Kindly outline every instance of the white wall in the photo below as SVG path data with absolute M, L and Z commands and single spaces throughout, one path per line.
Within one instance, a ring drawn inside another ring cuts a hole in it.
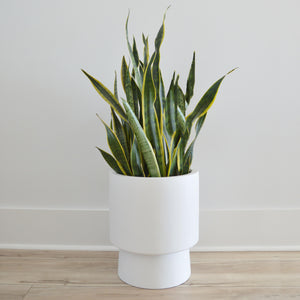
M 95 148 L 96 144 L 107 149 L 104 129 L 95 116 L 96 111 L 108 121 L 109 109 L 105 102 L 98 96 L 79 69 L 84 68 L 111 88 L 115 69 L 119 72 L 122 55 L 128 56 L 125 42 L 124 27 L 128 7 L 131 11 L 129 30 L 140 40 L 141 32 L 148 33 L 152 42 L 161 23 L 164 10 L 171 2 L 172 6 L 168 12 L 166 22 L 166 34 L 162 49 L 162 67 L 165 80 L 169 81 L 173 70 L 178 70 L 184 87 L 193 52 L 196 51 L 196 87 L 194 105 L 205 90 L 217 79 L 234 67 L 240 67 L 225 80 L 196 145 L 193 167 L 200 170 L 201 183 L 201 209 L 208 211 L 249 211 L 294 210 L 300 212 L 299 170 L 300 166 L 300 120 L 299 116 L 300 22 L 299 16 L 300 2 L 296 0 L 277 1 L 265 0 L 243 1 L 234 0 L 144 1 L 133 0 L 117 1 L 70 1 L 7 0 L 0 2 L 0 99 L 1 103 L 0 116 L 0 209 L 5 216 L 7 211 L 45 210 L 80 211 L 105 211 L 107 207 L 107 167 Z M 7 218 L 0 218 L 0 244 L 27 244 L 19 239 L 19 226 L 14 233 L 9 230 Z M 39 218 L 34 225 L 43 227 L 43 218 Z M 291 244 L 300 245 L 300 237 Z M 24 225 L 19 217 L 20 228 Z M 32 243 L 39 244 L 38 238 Z

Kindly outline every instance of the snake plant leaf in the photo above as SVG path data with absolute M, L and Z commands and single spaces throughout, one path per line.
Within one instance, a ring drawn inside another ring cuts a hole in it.
M 129 11 L 126 21 L 125 28 L 126 38 L 128 49 L 130 55 L 131 61 L 132 61 L 135 74 L 137 81 L 138 87 L 139 85 L 140 91 L 142 88 L 142 77 L 140 75 L 138 65 L 135 60 L 135 57 L 133 53 L 133 50 L 129 41 L 128 34 L 128 22 L 130 13 Z
M 207 115 L 207 113 L 204 114 L 204 115 L 199 118 L 198 119 L 195 126 L 196 132 L 195 131 L 195 136 L 193 140 L 189 146 L 185 154 L 184 153 L 183 170 L 183 174 L 185 174 L 189 172 L 191 163 L 192 161 L 194 145 L 200 131 L 203 125 Z
M 165 17 L 163 20 L 163 22 L 161 26 L 155 39 L 155 51 L 158 52 L 162 43 L 163 39 L 164 39 L 165 29 L 164 21 Z
M 114 95 L 117 100 L 118 101 L 119 101 L 118 94 L 117 78 L 117 74 L 115 70 L 114 88 Z
M 174 142 L 174 144 L 173 148 L 176 145 L 176 150 L 177 154 L 176 153 L 177 167 L 177 174 L 175 175 L 181 175 L 182 173 L 183 168 L 184 152 L 184 147 L 182 146 L 184 141 L 185 140 L 183 140 L 186 129 L 185 119 L 183 114 L 178 105 L 177 108 L 177 117 L 178 115 L 177 122 L 177 127 L 178 129 L 174 137 L 175 142 L 176 136 L 179 137 L 177 145 Z
M 142 97 L 142 111 L 143 127 L 147 137 L 150 141 L 152 145 L 154 145 L 156 141 L 155 141 L 157 137 L 153 135 L 155 130 L 154 128 L 155 124 L 154 107 L 154 102 L 156 95 L 156 93 L 151 72 L 151 65 L 153 62 L 155 55 L 154 53 L 145 71 L 143 80 Z
M 162 105 L 162 111 L 164 111 L 166 100 L 165 92 L 165 88 L 161 72 L 160 70 L 160 77 L 159 75 L 160 80 L 159 89 L 159 95 Z
M 165 115 L 166 128 L 168 133 L 171 137 L 176 130 L 176 126 L 177 112 L 176 106 L 175 89 L 174 83 L 175 77 L 175 72 L 174 72 L 172 80 L 170 84 L 170 85 L 166 100 Z
M 129 149 L 131 149 L 133 142 L 134 134 L 131 128 L 129 123 L 128 122 L 122 121 L 122 124 L 126 138 L 126 141 Z
M 177 145 L 173 152 L 170 163 L 169 164 L 169 168 L 167 174 L 167 176 L 173 176 L 177 175 L 177 157 L 178 153 L 179 145 Z
M 184 114 L 182 112 L 179 106 L 177 106 L 177 127 L 178 129 L 180 134 L 183 135 L 185 133 L 186 127 Z
M 171 151 L 170 153 L 169 143 L 165 135 L 163 135 L 164 143 L 164 149 L 166 150 L 164 150 L 166 157 L 165 161 L 166 163 L 166 172 L 169 168 L 169 163 L 171 160 Z
M 165 17 L 161 26 L 159 30 L 155 39 L 155 54 L 156 52 L 155 58 L 153 64 L 152 72 L 153 80 L 156 92 L 155 104 L 155 108 L 159 122 L 159 126 L 162 134 L 163 128 L 163 112 L 162 101 L 160 97 L 159 84 L 160 86 L 160 76 L 161 76 L 159 67 L 160 59 L 160 49 L 164 36 L 165 29 L 164 22 Z
M 108 164 L 116 173 L 126 175 L 126 173 L 121 170 L 118 165 L 114 157 L 108 153 L 98 147 L 96 147 L 100 152 L 105 160 Z
M 139 63 L 139 57 L 137 47 L 135 38 L 133 36 L 133 54 L 135 61 L 135 63 L 138 67 Z
M 139 69 L 140 75 L 143 79 L 144 75 L 144 66 L 142 62 L 140 60 Z M 141 89 L 140 90 L 141 92 Z
M 153 65 L 153 78 L 155 87 L 158 92 L 160 80 L 160 72 L 159 68 L 160 56 L 160 49 L 162 42 L 164 38 L 165 28 L 164 23 L 164 19 L 163 22 L 159 30 L 155 39 L 155 50 L 156 54 L 155 59 Z
M 159 124 L 158 117 L 155 111 L 154 110 L 155 120 L 154 135 L 156 138 L 154 147 L 160 171 L 160 172 L 162 176 L 166 176 L 166 169 L 165 156 L 162 133 L 160 130 L 160 126 Z
M 229 74 L 235 70 L 236 69 L 233 69 L 226 74 L 213 84 L 206 92 L 200 100 L 193 111 L 186 118 L 189 129 L 190 128 L 194 120 L 203 115 L 207 112 L 213 103 L 215 99 L 220 86 L 225 77 Z
M 147 66 L 149 61 L 149 47 L 148 36 L 146 39 L 143 33 L 144 52 L 144 60 L 143 62 L 144 66 Z
M 184 161 L 183 165 L 182 174 L 188 174 L 190 171 L 192 160 L 192 152 L 190 151 L 189 153 L 188 151 L 184 157 Z
M 139 61 L 139 65 L 142 69 L 144 73 L 145 67 L 144 63 L 140 60 Z
M 161 134 L 162 134 L 162 130 L 163 126 L 162 122 L 163 122 L 162 114 L 163 114 L 162 102 L 160 98 L 160 93 L 159 89 L 160 81 L 159 62 L 160 58 L 160 53 L 158 52 L 156 52 L 155 58 L 153 63 L 152 72 L 153 81 L 155 90 L 155 94 L 154 105 L 155 109 L 159 122 L 159 126 Z
M 171 139 L 171 143 L 170 141 L 169 147 L 171 154 L 172 157 L 174 153 L 174 152 L 178 145 L 179 141 L 181 141 L 181 139 L 178 131 L 175 131 L 172 136 Z
M 187 104 L 189 104 L 194 92 L 195 76 L 195 51 L 193 54 L 193 58 L 189 73 L 187 81 L 186 90 L 185 101 L 186 99 Z
M 133 96 L 133 100 L 135 104 L 135 107 L 137 107 L 137 111 L 135 111 L 136 114 L 141 124 L 143 124 L 142 117 L 142 113 L 141 109 L 142 105 L 142 99 L 141 92 L 138 87 L 133 77 L 131 77 L 131 85 Z
M 150 61 L 145 71 L 143 82 L 142 99 L 144 123 L 145 127 L 144 128 L 146 134 L 155 152 L 161 175 L 165 176 L 166 172 L 165 163 L 165 157 L 163 144 L 162 139 L 162 133 L 157 114 L 154 107 L 154 101 L 156 97 L 156 92 L 151 71 L 151 65 L 155 59 L 156 53 L 154 53 L 150 60 Z
M 130 72 L 128 67 L 124 55 L 122 61 L 121 74 L 121 78 L 124 91 L 125 92 L 127 101 L 131 107 L 134 112 L 138 115 L 138 103 L 134 101 L 133 97 L 133 93 L 132 89 Z
M 130 153 L 129 155 L 130 150 L 128 149 L 130 149 L 128 145 L 126 135 L 124 129 L 115 112 L 112 109 L 111 115 L 112 113 L 112 118 L 114 131 L 116 135 L 119 140 L 121 145 L 124 150 L 127 160 L 128 162 L 130 158 Z
M 137 143 L 136 138 L 134 138 L 132 147 L 130 155 L 130 159 L 132 171 L 134 176 L 144 176 L 144 174 L 142 168 L 142 164 L 140 155 Z
M 159 76 L 160 81 L 159 86 L 159 97 L 161 109 L 160 122 L 160 126 L 161 126 L 160 130 L 162 134 L 165 134 L 166 131 L 165 126 L 165 105 L 166 101 L 165 92 L 164 84 L 162 76 L 161 71 L 159 71 L 160 75 Z M 167 138 L 168 140 L 170 139 L 169 134 Z
M 124 106 L 127 113 L 128 119 L 129 122 L 135 134 L 137 140 L 138 146 L 142 154 L 147 166 L 147 168 L 151 177 L 159 177 L 161 176 L 157 160 L 150 142 L 145 134 L 144 130 L 143 129 L 131 108 L 129 104 L 125 101 L 123 101 Z
M 157 53 L 155 52 L 151 58 L 149 63 L 145 71 L 143 82 L 142 98 L 142 102 L 144 114 L 144 122 L 146 135 L 150 141 L 155 152 L 161 175 L 165 176 L 166 172 L 165 163 L 165 157 L 163 143 L 161 127 L 159 120 L 160 120 L 155 109 L 155 100 L 158 94 L 155 88 L 151 70 L 151 64 L 154 63 Z
M 132 175 L 132 174 L 129 163 L 126 157 L 125 152 L 117 136 L 116 135 L 106 123 L 102 120 L 101 120 L 104 125 L 106 129 L 108 144 L 110 148 L 112 153 L 116 159 L 118 165 L 122 171 L 124 173 L 128 175 Z
M 175 87 L 174 91 L 175 93 L 176 103 L 179 107 L 184 116 L 185 114 L 186 108 L 185 97 L 183 92 L 178 83 L 179 77 L 179 75 L 178 75 L 175 83 Z
M 96 90 L 100 95 L 118 114 L 123 120 L 127 121 L 127 117 L 125 112 L 124 111 L 124 110 L 114 95 L 99 81 L 87 73 L 86 71 L 82 70 L 82 71 L 88 78 L 89 79 Z
M 160 75 L 159 64 L 160 58 L 160 54 L 159 52 L 155 52 L 155 58 L 153 64 L 152 70 L 152 74 L 154 85 L 156 91 L 157 99 L 156 97 L 155 101 L 158 99 L 159 102 L 159 93 Z
M 181 150 L 180 144 L 178 145 L 177 156 L 177 167 L 178 175 L 181 175 L 182 174 L 183 166 L 183 160 L 184 156 L 182 151 Z

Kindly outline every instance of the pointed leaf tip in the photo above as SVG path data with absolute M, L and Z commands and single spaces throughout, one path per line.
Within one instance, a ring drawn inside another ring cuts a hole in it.
M 168 11 L 171 6 L 171 4 L 170 4 L 165 11 L 163 19 L 164 22 L 165 20 L 167 11 Z
M 226 74 L 227 75 L 240 68 L 238 67 L 237 67 L 233 69 Z

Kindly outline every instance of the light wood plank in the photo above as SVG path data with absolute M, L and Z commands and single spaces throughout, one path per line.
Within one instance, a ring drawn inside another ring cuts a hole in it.
M 71 284 L 106 285 L 107 284 L 122 284 L 117 275 L 117 252 L 69 251 L 45 251 L 21 250 L 0 250 L 0 284 L 54 284 L 58 285 Z M 192 266 L 192 276 L 188 284 L 207 286 L 240 286 L 249 287 L 253 286 L 274 287 L 300 287 L 300 252 L 236 252 L 226 253 L 222 252 L 208 253 L 197 252 L 191 254 Z
M 117 261 L 114 254 L 112 260 L 110 255 L 104 254 L 100 257 L 82 257 L 78 258 L 72 257 L 55 258 L 37 257 L 39 256 L 31 257 L 0 257 L 0 284 L 38 284 L 83 284 L 87 283 L 92 284 L 113 284 L 121 283 L 117 275 Z
M 229 259 L 234 260 L 242 260 L 250 258 L 254 260 L 300 260 L 300 251 L 243 251 L 239 252 L 191 252 L 192 260 L 196 262 L 204 260 L 207 261 L 225 261 Z M 67 250 L 30 250 L 4 249 L 0 249 L 0 257 L 10 257 L 8 258 L 16 257 L 20 258 L 21 257 L 33 258 L 37 257 L 42 258 L 42 257 L 47 258 L 97 258 L 118 259 L 118 252 L 112 251 L 89 251 Z
M 130 300 L 134 299 L 153 300 L 161 299 L 162 300 L 181 300 L 185 299 L 194 300 L 207 300 L 211 299 L 215 300 L 230 299 L 277 299 L 300 299 L 300 288 L 243 288 L 233 287 L 229 288 L 215 287 L 208 287 L 188 286 L 186 285 L 170 289 L 160 290 L 151 290 L 139 289 L 127 286 L 121 287 L 116 286 L 112 287 L 90 287 L 80 286 L 42 287 L 33 287 L 27 295 L 24 300 L 63 300 L 67 299 L 78 300 L 97 300 L 101 299 L 118 300 Z
M 203 285 L 230 286 L 257 287 L 300 287 L 300 256 L 299 252 L 271 253 L 253 253 L 249 252 L 239 253 L 231 252 L 233 253 L 209 253 L 202 255 L 202 253 L 192 253 L 192 275 L 190 280 L 190 284 Z
M 25 296 L 29 290 L 31 286 L 29 285 L 1 285 L 0 283 L 0 299 L 3 300 L 22 300 Z
M 191 252 L 191 257 L 193 262 L 203 262 L 201 261 L 210 262 L 208 261 L 214 262 L 238 261 L 246 261 L 250 259 L 257 261 L 263 260 L 264 261 L 284 261 L 289 260 L 296 261 L 300 260 L 300 251 L 260 251 L 243 251 L 241 252 Z

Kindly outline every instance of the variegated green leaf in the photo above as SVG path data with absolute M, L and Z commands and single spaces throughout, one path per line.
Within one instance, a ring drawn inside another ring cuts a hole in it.
M 166 172 L 165 163 L 165 158 L 163 144 L 162 139 L 162 135 L 160 123 L 154 106 L 156 97 L 156 92 L 153 80 L 151 69 L 151 64 L 155 61 L 156 51 L 151 58 L 149 63 L 146 69 L 144 74 L 142 96 L 142 104 L 144 123 L 144 128 L 146 135 L 150 141 L 155 152 L 160 170 L 161 175 L 165 176 Z
M 131 127 L 128 122 L 126 122 L 122 121 L 122 124 L 123 128 L 126 138 L 127 144 L 129 149 L 131 149 L 133 142 L 134 134 Z
M 137 111 L 135 111 L 136 115 L 137 115 L 139 120 L 142 126 L 143 123 L 142 118 L 142 99 L 141 92 L 138 87 L 134 79 L 135 78 L 131 78 L 131 84 L 133 96 L 133 100 L 135 104 L 135 108 L 137 105 Z
M 142 168 L 142 164 L 140 155 L 137 143 L 136 138 L 134 138 L 132 147 L 130 155 L 130 159 L 132 171 L 134 176 L 144 176 Z
M 175 150 L 176 149 L 178 144 L 181 139 L 180 138 L 179 132 L 177 131 L 175 131 L 172 136 L 171 139 L 171 143 L 170 141 L 169 147 L 171 154 L 172 157 Z
M 185 101 L 186 99 L 187 104 L 189 104 L 194 92 L 195 76 L 195 51 L 193 54 L 193 58 L 191 66 L 188 77 L 187 81 L 186 90 Z
M 150 142 L 147 138 L 144 131 L 134 113 L 129 105 L 125 100 L 124 102 L 124 106 L 126 110 L 128 116 L 128 120 L 134 132 L 137 139 L 138 146 L 143 156 L 147 166 L 150 176 L 155 177 L 159 177 L 161 176 L 158 164 L 152 147 Z
M 182 174 L 188 174 L 191 170 L 192 157 L 192 153 L 190 150 L 189 153 L 188 151 L 184 157 L 184 162 L 183 167 Z
M 145 131 L 147 136 L 150 141 L 155 152 L 160 170 L 161 175 L 165 176 L 166 171 L 165 164 L 164 150 L 163 148 L 161 127 L 160 126 L 157 114 L 154 107 L 154 101 L 156 98 L 156 92 L 151 71 L 151 65 L 155 59 L 156 51 L 151 58 L 149 63 L 146 69 L 143 81 L 142 102 L 144 109 L 145 114 L 144 114 L 146 122 L 145 123 Z
M 160 49 L 164 36 L 165 28 L 164 23 L 164 19 L 163 22 L 161 26 L 155 39 L 155 50 L 156 54 L 155 59 L 153 65 L 153 79 L 155 87 L 157 92 L 159 91 L 160 75 L 159 65 L 160 59 Z
M 185 118 L 179 106 L 177 106 L 177 127 L 181 135 L 183 135 L 185 132 L 186 126 L 185 122 Z
M 203 125 L 207 115 L 207 113 L 206 113 L 198 119 L 195 126 L 195 130 L 196 130 L 194 139 L 193 140 L 184 155 L 183 168 L 183 174 L 185 174 L 189 172 L 190 170 L 190 166 L 192 161 L 194 144 Z
M 159 51 L 157 52 L 155 52 L 155 58 L 153 63 L 152 72 L 153 81 L 155 89 L 155 95 L 154 104 L 155 110 L 157 114 L 159 122 L 159 127 L 162 128 L 162 123 L 161 125 L 162 119 L 162 105 L 160 97 L 159 89 L 160 81 L 160 74 L 159 65 L 160 55 Z
M 137 48 L 135 38 L 133 38 L 133 54 L 135 61 L 135 63 L 138 67 L 139 63 L 139 57 Z
M 128 175 L 132 175 L 132 174 L 129 163 L 126 157 L 125 152 L 117 136 L 116 135 L 106 123 L 102 120 L 101 120 L 104 125 L 106 129 L 108 144 L 114 157 L 115 157 L 119 167 L 122 171 L 124 173 Z
M 155 104 L 155 108 L 159 122 L 159 127 L 162 135 L 163 125 L 163 121 L 162 116 L 163 118 L 163 112 L 162 101 L 160 97 L 159 84 L 160 86 L 160 71 L 159 67 L 160 59 L 160 49 L 164 36 L 165 27 L 164 26 L 164 21 L 163 19 L 163 23 L 160 28 L 155 40 L 155 58 L 153 63 L 152 72 L 153 79 L 154 85 L 156 92 Z
M 165 119 L 165 107 L 166 101 L 164 84 L 162 76 L 160 70 L 160 76 L 159 93 L 159 97 L 161 105 L 161 111 L 160 126 L 161 126 L 160 130 L 165 136 L 168 142 L 170 142 L 170 135 L 167 133 Z
M 124 91 L 125 92 L 127 101 L 131 107 L 134 112 L 138 115 L 138 103 L 135 102 L 133 98 L 133 94 L 131 82 L 131 78 L 127 64 L 124 55 L 122 61 L 121 74 L 121 78 Z
M 163 22 L 161 26 L 155 39 L 155 51 L 158 52 L 161 46 L 162 42 L 164 38 L 165 31 L 164 20 L 163 21 Z
M 170 169 L 169 168 L 169 164 L 171 160 L 171 152 L 169 147 L 169 143 L 166 137 L 164 136 L 166 135 L 163 135 L 164 143 L 164 147 L 166 166 L 166 170 Z
M 155 138 L 156 140 L 156 136 L 153 135 L 154 131 L 155 124 L 154 107 L 154 102 L 156 95 L 155 89 L 151 72 L 151 65 L 153 62 L 155 55 L 153 55 L 145 71 L 144 75 L 142 93 L 142 107 L 143 127 L 147 137 L 150 141 L 153 146 L 156 143 Z
M 176 130 L 176 116 L 177 112 L 176 105 L 175 93 L 174 88 L 175 90 L 174 83 L 175 77 L 175 73 L 174 71 L 173 76 L 172 81 L 171 81 L 168 93 L 166 98 L 165 113 L 165 118 L 166 128 L 169 135 L 172 136 L 173 134 Z
M 144 67 L 142 62 L 140 61 L 139 69 L 140 75 L 143 79 L 144 76 Z M 140 90 L 141 92 L 141 89 Z
M 135 60 L 135 58 L 132 47 L 131 47 L 128 36 L 128 28 L 129 12 L 126 20 L 126 24 L 125 26 L 126 36 L 127 44 L 131 60 L 132 61 L 135 74 L 136 80 L 137 78 L 137 83 L 140 89 L 142 89 L 142 83 L 143 85 L 142 78 L 140 75 L 138 65 Z
M 144 60 L 143 62 L 144 66 L 147 66 L 149 61 L 149 49 L 148 36 L 146 39 L 144 35 L 143 34 L 144 51 Z
M 123 174 L 126 175 L 126 173 L 121 170 L 118 165 L 118 164 L 113 156 L 101 149 L 97 147 L 96 147 L 100 152 L 105 160 L 108 164 L 115 172 L 119 174 Z
M 179 76 L 178 76 L 175 83 L 175 87 L 174 91 L 175 93 L 176 103 L 180 109 L 184 116 L 185 116 L 186 107 L 185 98 L 184 94 L 178 83 Z
M 114 95 L 117 100 L 118 101 L 119 101 L 118 94 L 117 79 L 117 74 L 115 70 L 114 88 Z
M 206 113 L 213 103 L 215 99 L 220 86 L 222 82 L 226 76 L 227 75 L 234 71 L 236 69 L 233 69 L 222 77 L 211 86 L 203 96 L 196 106 L 194 110 L 188 115 L 186 119 L 187 121 L 187 125 L 190 129 L 192 125 L 193 121 L 199 117 L 200 117 Z
M 167 176 L 173 176 L 177 175 L 177 170 L 178 172 L 177 165 L 177 160 L 178 150 L 179 146 L 177 145 L 174 150 L 172 154 L 171 160 L 170 162 L 168 171 Z
M 160 172 L 162 176 L 166 176 L 166 170 L 165 155 L 164 150 L 162 133 L 160 130 L 158 118 L 156 113 L 154 110 L 155 118 L 155 122 L 154 133 L 153 133 L 156 138 L 155 139 L 156 143 L 154 146 L 157 159 L 159 166 Z
M 127 160 L 128 162 L 129 160 L 130 152 L 128 143 L 127 142 L 126 135 L 124 130 L 124 126 L 122 126 L 122 125 L 114 111 L 112 109 L 111 115 L 112 113 L 112 118 L 114 131 L 122 146 L 122 147 L 124 150 Z
M 99 81 L 93 77 L 83 70 L 82 71 L 88 78 L 89 79 L 96 90 L 101 96 L 115 111 L 122 119 L 126 121 L 127 119 L 126 113 L 124 111 L 122 107 L 119 103 L 115 96 Z
M 181 175 L 183 170 L 183 159 L 184 157 L 183 152 L 180 151 L 181 148 L 179 144 L 177 152 L 177 170 L 178 174 L 176 175 Z
M 165 93 L 165 89 L 163 80 L 162 75 L 160 70 L 160 77 L 159 75 L 160 80 L 159 89 L 159 96 L 162 103 L 162 111 L 164 112 L 166 100 Z

